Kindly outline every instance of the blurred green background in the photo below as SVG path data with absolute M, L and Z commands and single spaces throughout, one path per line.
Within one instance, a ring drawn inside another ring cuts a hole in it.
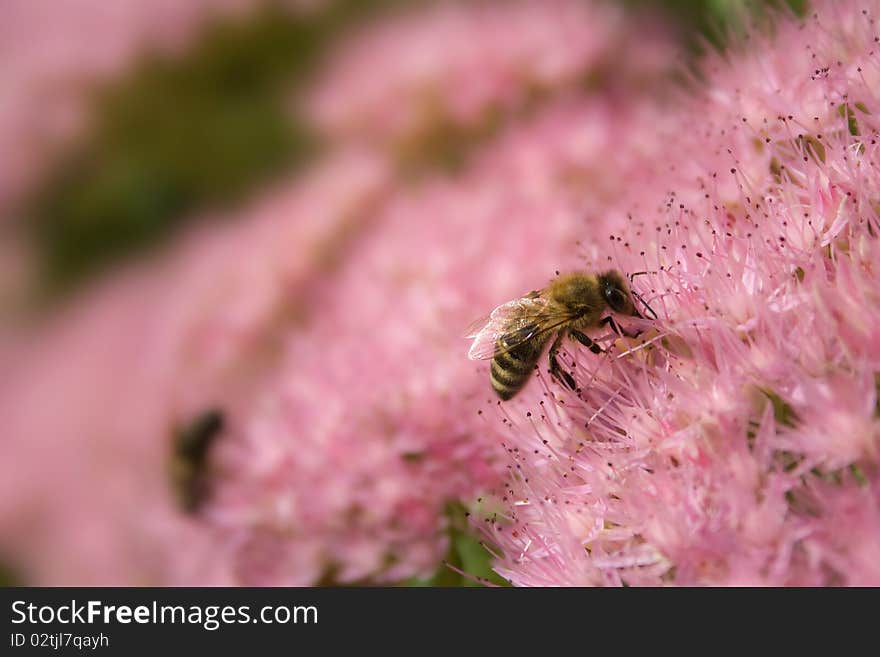
M 104 85 L 93 95 L 91 114 L 97 118 L 90 130 L 59 156 L 25 204 L 22 220 L 28 238 L 36 248 L 39 286 L 42 298 L 57 298 L 117 262 L 165 240 L 184 222 L 202 210 L 235 205 L 280 173 L 299 167 L 321 152 L 321 144 L 305 120 L 290 104 L 291 93 L 306 84 L 322 56 L 347 29 L 371 16 L 416 3 L 397 0 L 338 0 L 299 17 L 270 5 L 242 19 L 216 21 L 203 29 L 195 44 L 180 56 L 143 55 L 125 74 Z M 760 18 L 774 2 L 748 2 L 744 0 L 624 0 L 631 10 L 660 9 L 678 26 L 680 37 L 694 62 L 705 47 L 723 47 L 724 37 L 746 13 Z M 787 4 L 802 13 L 804 0 L 789 0 Z

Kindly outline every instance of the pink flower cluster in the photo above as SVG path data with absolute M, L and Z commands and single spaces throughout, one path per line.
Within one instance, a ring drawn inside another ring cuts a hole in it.
M 726 59 L 710 59 L 704 88 L 654 123 L 652 140 L 665 152 L 661 168 L 656 160 L 584 234 L 589 267 L 648 273 L 634 277 L 633 286 L 660 317 L 655 321 L 632 320 L 643 332 L 634 340 L 601 330 L 597 337 L 609 352 L 598 357 L 572 345 L 563 357 L 581 389 L 570 393 L 543 374 L 524 393 L 498 411 L 493 432 L 507 448 L 509 476 L 495 498 L 485 499 L 480 519 L 497 553 L 497 571 L 516 585 L 880 585 L 880 222 L 879 67 L 880 1 L 818 2 L 805 20 L 781 19 L 771 35 L 756 31 Z

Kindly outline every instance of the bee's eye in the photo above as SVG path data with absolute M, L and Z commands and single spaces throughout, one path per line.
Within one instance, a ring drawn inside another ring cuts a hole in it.
M 620 290 L 612 286 L 607 286 L 605 290 L 605 296 L 606 300 L 613 310 L 620 311 L 626 308 L 627 304 L 627 299 L 625 294 Z

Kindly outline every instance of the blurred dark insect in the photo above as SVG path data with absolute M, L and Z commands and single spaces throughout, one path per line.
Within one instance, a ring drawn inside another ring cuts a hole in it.
M 177 431 L 175 436 L 171 466 L 172 481 L 181 509 L 187 513 L 196 513 L 206 501 L 210 493 L 210 485 L 208 467 L 209 450 L 223 432 L 224 418 L 222 412 L 216 409 L 211 409 L 199 415 L 187 425 Z

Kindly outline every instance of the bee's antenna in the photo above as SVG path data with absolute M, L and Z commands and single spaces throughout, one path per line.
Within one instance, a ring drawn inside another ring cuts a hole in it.
M 631 292 L 645 307 L 653 316 L 653 319 L 659 319 L 657 314 L 644 299 L 643 297 L 633 290 Z
M 645 307 L 653 316 L 653 319 L 659 319 L 657 314 L 644 299 L 644 298 L 631 288 L 631 292 Z M 636 272 L 629 275 L 630 284 L 632 284 L 633 280 L 636 276 L 649 274 L 650 273 L 655 273 L 657 272 L 643 271 L 639 271 L 641 272 Z

